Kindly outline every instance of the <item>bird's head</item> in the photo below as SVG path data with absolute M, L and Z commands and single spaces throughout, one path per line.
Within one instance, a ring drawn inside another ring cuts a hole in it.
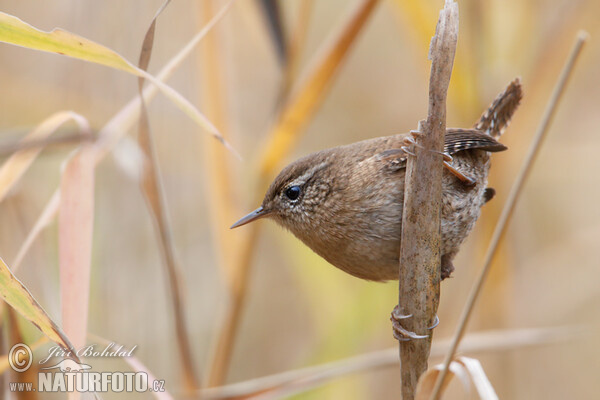
M 285 167 L 271 184 L 265 195 L 261 206 L 236 222 L 230 227 L 233 229 L 264 217 L 268 217 L 294 232 L 302 228 L 309 229 L 314 216 L 325 201 L 330 192 L 331 180 L 328 173 L 330 164 L 324 155 L 317 153 L 299 160 Z

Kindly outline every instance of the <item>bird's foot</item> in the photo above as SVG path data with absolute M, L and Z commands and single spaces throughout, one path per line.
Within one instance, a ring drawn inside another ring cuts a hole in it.
M 391 314 L 390 320 L 392 321 L 393 333 L 394 337 L 399 341 L 408 341 L 412 339 L 423 339 L 428 337 L 428 335 L 419 335 L 414 332 L 408 331 L 401 325 L 401 321 L 408 318 L 412 317 L 412 314 L 406 315 L 401 314 L 400 310 L 397 304 Z M 439 319 L 437 315 L 436 315 L 432 326 L 427 329 L 432 330 L 439 324 Z
M 415 139 L 421 135 L 422 135 L 422 133 L 418 131 L 410 131 L 411 136 L 406 136 L 403 141 L 405 146 L 401 146 L 401 148 L 405 153 L 410 155 L 412 156 L 416 156 L 416 155 L 412 150 L 410 147 L 417 147 L 421 149 L 423 149 L 422 145 L 417 144 Z

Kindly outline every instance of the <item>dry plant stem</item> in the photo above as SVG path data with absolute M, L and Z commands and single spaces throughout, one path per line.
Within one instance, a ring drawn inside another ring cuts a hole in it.
M 431 344 L 431 336 L 427 335 L 427 328 L 433 325 L 439 302 L 440 262 L 440 237 L 442 178 L 442 155 L 446 122 L 446 98 L 452 70 L 458 35 L 458 5 L 452 1 L 447 1 L 444 8 L 440 13 L 435 35 L 432 40 L 430 50 L 430 57 L 432 61 L 429 89 L 429 106 L 427 122 L 418 124 L 421 133 L 417 138 L 416 157 L 409 157 L 406 172 L 399 275 L 399 308 L 402 314 L 414 316 L 401 321 L 405 329 L 428 337 L 424 339 L 400 341 L 402 396 L 404 400 L 413 399 L 419 377 L 426 370 Z
M 170 292 L 173 304 L 174 320 L 178 347 L 182 364 L 181 369 L 185 388 L 188 393 L 192 393 L 199 388 L 199 382 L 196 376 L 192 353 L 187 328 L 179 277 L 179 270 L 176 260 L 171 231 L 171 225 L 168 218 L 165 197 L 154 147 L 153 140 L 149 125 L 148 115 L 143 94 L 144 78 L 138 79 L 141 104 L 138 141 L 146 157 L 143 178 L 141 182 L 142 188 L 153 218 L 154 226 L 159 237 L 159 244 L 169 282 Z M 145 71 L 148 67 L 152 51 L 156 20 L 158 16 L 171 1 L 167 0 L 158 11 L 152 21 L 144 39 L 139 61 L 139 67 Z
M 442 384 L 447 374 L 449 365 L 463 336 L 474 306 L 489 271 L 493 259 L 508 222 L 513 212 L 519 196 L 532 167 L 556 110 L 559 101 L 563 93 L 576 61 L 588 36 L 586 32 L 580 32 L 573 48 L 563 69 L 533 140 L 523 165 L 512 187 L 495 229 L 484 259 L 484 266 L 473 287 L 463 310 L 457 330 L 443 364 L 443 369 L 438 377 L 431 399 L 438 400 Z
M 271 177 L 276 171 L 281 161 L 288 153 L 294 141 L 308 122 L 319 105 L 346 55 L 371 14 L 378 0 L 361 0 L 342 26 L 342 30 L 336 33 L 321 50 L 299 90 L 293 98 L 284 108 L 275 127 L 271 133 L 267 149 L 261 159 L 259 187 L 259 192 L 263 192 Z M 245 237 L 237 243 L 235 279 L 231 283 L 231 298 L 218 339 L 211 368 L 209 386 L 220 385 L 225 381 L 245 301 L 256 242 L 259 236 L 260 224 L 253 224 L 248 227 Z M 259 202 L 261 198 L 254 199 Z
M 390 348 L 382 350 L 366 353 L 327 363 L 291 370 L 219 387 L 202 390 L 203 399 L 235 399 L 261 395 L 265 397 L 272 395 L 274 399 L 308 391 L 350 374 L 364 372 L 373 372 L 378 369 L 391 367 L 397 365 L 397 348 Z M 511 351 L 526 347 L 536 347 L 573 340 L 585 332 L 590 333 L 589 328 L 564 326 L 560 327 L 485 331 L 468 334 L 460 346 L 460 352 L 470 354 Z M 451 343 L 451 338 L 437 340 L 432 344 L 431 353 L 431 358 L 439 358 L 444 356 Z
M 35 140 L 19 143 L 0 145 L 0 157 L 9 156 L 18 151 L 27 149 L 42 148 L 55 145 L 72 144 L 78 145 L 84 142 L 93 141 L 94 139 L 92 135 L 86 134 L 72 134 L 56 138 L 53 137 L 41 140 Z

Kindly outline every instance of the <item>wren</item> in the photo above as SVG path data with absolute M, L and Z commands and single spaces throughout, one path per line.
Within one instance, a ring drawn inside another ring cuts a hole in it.
M 314 251 L 330 263 L 347 273 L 366 280 L 379 281 L 398 279 L 399 261 L 406 161 L 410 155 L 405 146 L 411 134 L 397 134 L 362 141 L 317 152 L 304 157 L 285 167 L 271 184 L 260 207 L 235 223 L 231 228 L 235 228 L 264 217 L 269 217 L 291 232 Z M 490 153 L 507 149 L 498 140 L 508 124 L 522 97 L 521 81 L 517 78 L 499 95 L 471 129 L 450 128 L 446 130 L 444 151 L 446 159 L 442 183 L 441 253 L 442 279 L 448 277 L 454 269 L 452 261 L 480 214 L 480 209 L 495 193 L 492 188 L 487 188 L 487 178 L 490 165 Z

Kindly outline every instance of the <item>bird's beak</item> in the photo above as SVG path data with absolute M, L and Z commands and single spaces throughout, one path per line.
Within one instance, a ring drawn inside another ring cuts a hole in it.
M 262 208 L 262 206 L 243 217 L 232 225 L 229 229 L 233 229 L 249 223 L 266 216 L 270 213 Z

